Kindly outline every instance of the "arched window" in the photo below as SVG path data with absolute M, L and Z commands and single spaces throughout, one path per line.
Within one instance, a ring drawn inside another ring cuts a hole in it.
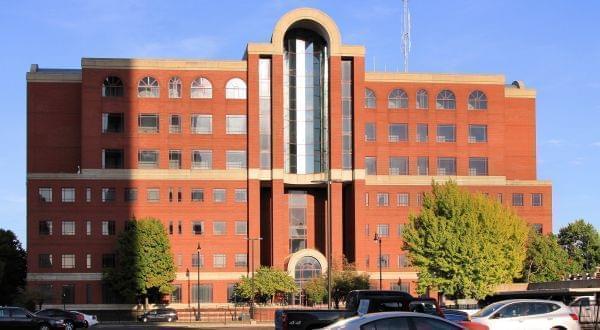
M 124 90 L 123 84 L 122 80 L 118 77 L 114 76 L 109 76 L 104 79 L 102 90 L 102 97 L 119 97 L 123 96 Z
M 172 77 L 169 81 L 169 98 L 181 98 L 182 94 L 182 83 L 180 78 L 175 76 L 176 77 Z
M 209 99 L 212 98 L 212 85 L 210 81 L 205 78 L 201 77 L 194 80 L 191 85 L 191 92 L 190 97 L 193 98 Z
M 487 109 L 487 98 L 486 94 L 481 91 L 477 90 L 475 90 L 469 95 L 468 102 L 468 109 L 471 110 L 482 110 Z
M 321 264 L 319 262 L 316 258 L 309 256 L 303 256 L 297 263 L 295 267 L 295 279 L 297 283 L 302 284 L 309 281 L 314 278 L 321 276 L 322 270 Z
M 374 91 L 370 89 L 366 88 L 365 91 L 365 107 L 371 109 L 377 108 L 376 107 L 376 97 Z
M 428 93 L 425 89 L 421 89 L 417 91 L 416 98 L 416 108 L 419 109 L 427 109 L 429 108 L 428 103 Z
M 246 99 L 246 84 L 242 79 L 238 78 L 232 78 L 227 82 L 226 87 L 226 99 Z
M 145 98 L 158 98 L 160 93 L 159 83 L 154 77 L 148 76 L 141 79 L 138 84 L 138 97 Z
M 388 101 L 388 108 L 393 109 L 404 109 L 408 108 L 408 96 L 406 92 L 404 90 L 400 89 L 395 89 L 389 94 Z
M 448 90 L 442 90 L 442 91 L 438 93 L 436 100 L 436 109 L 452 110 L 456 108 L 456 102 L 455 95 L 452 91 Z

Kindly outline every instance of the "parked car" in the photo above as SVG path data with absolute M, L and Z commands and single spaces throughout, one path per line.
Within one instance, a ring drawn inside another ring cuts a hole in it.
M 360 290 L 356 290 L 350 292 L 346 298 L 346 310 L 317 310 L 295 309 L 283 309 L 275 311 L 275 329 L 316 329 L 324 327 L 343 319 L 362 314 L 393 311 L 418 311 L 443 317 L 443 314 L 439 308 L 435 299 L 425 298 L 415 298 L 406 292 L 396 291 Z
M 173 309 L 169 308 L 162 308 L 160 309 L 153 309 L 144 313 L 138 317 L 138 321 L 143 322 L 174 322 L 178 320 L 177 311 Z
M 57 329 L 73 330 L 73 324 L 69 324 L 70 328 L 66 326 L 65 319 L 40 316 L 38 316 L 23 308 L 17 307 L 0 307 L 0 328 L 34 329 L 44 330 Z
M 561 302 L 545 300 L 529 299 L 515 299 L 513 300 L 507 300 L 494 303 L 484 308 L 472 315 L 473 322 L 481 323 L 486 325 L 491 329 L 531 330 L 542 329 L 556 329 L 579 330 L 578 316 L 571 311 L 566 305 Z
M 372 330 L 383 329 L 406 330 L 462 330 L 466 328 L 439 317 L 427 314 L 411 312 L 384 312 L 380 313 L 367 314 L 360 316 L 356 316 L 341 320 L 322 329 L 325 330 L 360 330 Z
M 83 316 L 65 310 L 59 309 L 44 309 L 35 313 L 36 315 L 46 317 L 57 318 L 61 318 L 65 320 L 65 326 L 73 329 L 80 328 L 84 328 L 85 326 L 84 320 Z
M 577 315 L 579 319 L 580 323 L 593 323 L 596 319 L 596 315 L 598 315 L 598 309 L 599 307 L 596 301 L 595 296 L 582 296 L 577 298 L 569 304 L 571 311 Z
M 75 311 L 70 311 L 73 313 L 79 314 L 83 316 L 84 318 L 84 327 L 86 328 L 91 327 L 98 324 L 97 316 L 95 315 L 86 314 L 81 312 Z

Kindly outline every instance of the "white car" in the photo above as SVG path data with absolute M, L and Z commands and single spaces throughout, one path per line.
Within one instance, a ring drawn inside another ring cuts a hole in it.
M 522 330 L 551 329 L 574 330 L 579 330 L 580 328 L 577 315 L 572 312 L 569 307 L 561 302 L 545 300 L 529 299 L 516 299 L 512 300 L 506 300 L 494 303 L 484 308 L 472 315 L 472 321 L 487 325 L 491 330 L 498 329 Z
M 71 312 L 83 315 L 84 319 L 85 327 L 88 328 L 98 324 L 97 316 L 95 315 L 91 315 L 76 311 L 71 311 Z
M 383 312 L 381 313 L 374 313 L 357 316 L 341 320 L 322 329 L 325 330 L 359 330 L 429 330 L 462 330 L 466 328 L 439 317 L 426 314 L 410 312 Z

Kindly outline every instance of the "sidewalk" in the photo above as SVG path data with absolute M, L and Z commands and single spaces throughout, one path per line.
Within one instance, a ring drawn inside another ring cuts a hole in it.
M 145 323 L 133 321 L 105 321 L 107 322 L 102 322 L 93 328 L 98 328 L 118 326 L 137 327 L 167 327 L 171 328 L 175 327 L 180 328 L 226 328 L 235 327 L 262 328 L 269 327 L 274 328 L 274 322 L 270 321 L 249 323 L 249 321 L 233 321 L 225 323 L 221 322 L 195 322 L 197 321 L 189 322 L 184 321 L 172 322 L 155 322 Z

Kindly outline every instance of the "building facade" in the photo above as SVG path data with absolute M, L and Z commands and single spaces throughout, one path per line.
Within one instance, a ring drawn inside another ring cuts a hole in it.
M 265 265 L 284 269 L 300 283 L 327 270 L 326 247 L 327 181 L 330 185 L 332 256 L 336 264 L 345 258 L 378 284 L 379 251 L 373 234 L 382 236 L 382 288 L 414 291 L 417 274 L 402 251 L 402 229 L 411 213 L 418 213 L 423 194 L 431 189 L 431 182 L 453 180 L 470 191 L 483 193 L 511 208 L 542 232 L 551 232 L 551 183 L 536 179 L 535 91 L 518 81 L 506 85 L 503 75 L 485 75 L 366 72 L 364 47 L 344 44 L 334 20 L 318 10 L 303 8 L 286 13 L 276 24 L 270 43 L 249 43 L 242 61 L 83 58 L 80 70 L 31 68 L 27 76 L 27 166 L 28 282 L 52 293 L 55 303 L 114 303 L 114 298 L 101 283 L 103 268 L 114 266 L 116 239 L 131 218 L 153 217 L 161 220 L 170 238 L 177 271 L 176 290 L 170 300 L 175 303 L 195 302 L 199 293 L 202 303 L 226 303 L 234 284 L 254 266 Z M 200 266 L 200 287 L 195 283 Z

